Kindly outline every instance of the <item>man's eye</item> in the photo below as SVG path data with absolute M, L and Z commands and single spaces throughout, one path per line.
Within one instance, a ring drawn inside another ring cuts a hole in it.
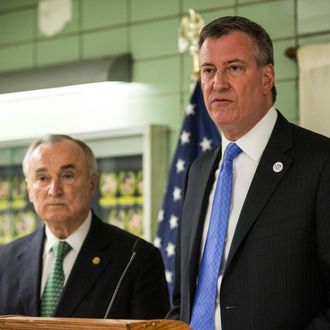
M 75 177 L 73 173 L 64 173 L 62 176 L 63 180 L 67 181 L 71 181 L 74 180 Z
M 47 185 L 48 185 L 48 184 L 50 180 L 50 178 L 48 176 L 44 175 L 39 175 L 35 177 L 35 182 L 39 187 L 43 187 Z
M 202 71 L 202 72 L 206 74 L 210 74 L 214 72 L 214 70 L 215 69 L 211 68 L 205 67 L 207 68 L 203 68 Z
M 240 72 L 242 71 L 242 67 L 238 65 L 233 65 L 229 67 L 229 70 L 232 72 Z

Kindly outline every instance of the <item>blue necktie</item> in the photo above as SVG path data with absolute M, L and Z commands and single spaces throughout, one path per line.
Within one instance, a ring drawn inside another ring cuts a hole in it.
M 227 230 L 227 225 L 231 204 L 232 182 L 232 171 L 233 159 L 242 151 L 235 143 L 230 143 L 226 148 L 217 183 L 213 201 L 209 227 L 203 254 L 199 269 L 199 276 L 194 301 L 190 326 L 195 330 L 210 330 L 214 329 L 215 323 L 215 310 L 218 278 L 221 267 L 221 263 L 224 247 L 224 242 Z

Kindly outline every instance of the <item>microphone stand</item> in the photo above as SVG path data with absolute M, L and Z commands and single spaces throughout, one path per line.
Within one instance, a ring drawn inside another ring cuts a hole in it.
M 120 278 L 118 283 L 113 294 L 107 309 L 105 315 L 104 314 L 104 319 L 107 319 L 111 310 L 113 304 L 121 285 L 121 283 L 123 280 L 130 266 L 134 260 L 136 255 L 136 251 L 135 251 L 137 243 L 140 240 L 138 239 L 137 239 L 134 244 L 132 250 L 132 254 L 130 259 L 127 265 L 126 266 L 124 271 Z

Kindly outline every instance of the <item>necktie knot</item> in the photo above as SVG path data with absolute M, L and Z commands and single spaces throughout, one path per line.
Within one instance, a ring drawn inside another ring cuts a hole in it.
M 224 161 L 231 161 L 236 158 L 241 151 L 242 151 L 237 144 L 233 143 L 230 143 L 226 148 L 224 155 Z
M 60 262 L 62 263 L 64 259 L 67 254 L 72 248 L 66 241 L 59 241 L 53 245 L 52 250 L 53 251 L 55 260 Z

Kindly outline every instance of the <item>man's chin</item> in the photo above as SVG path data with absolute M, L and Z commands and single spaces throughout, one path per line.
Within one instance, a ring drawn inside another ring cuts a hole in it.
M 46 216 L 43 218 L 46 223 L 50 225 L 58 225 L 69 222 L 68 221 L 68 215 L 61 214 L 58 214 L 54 215 L 50 215 Z

